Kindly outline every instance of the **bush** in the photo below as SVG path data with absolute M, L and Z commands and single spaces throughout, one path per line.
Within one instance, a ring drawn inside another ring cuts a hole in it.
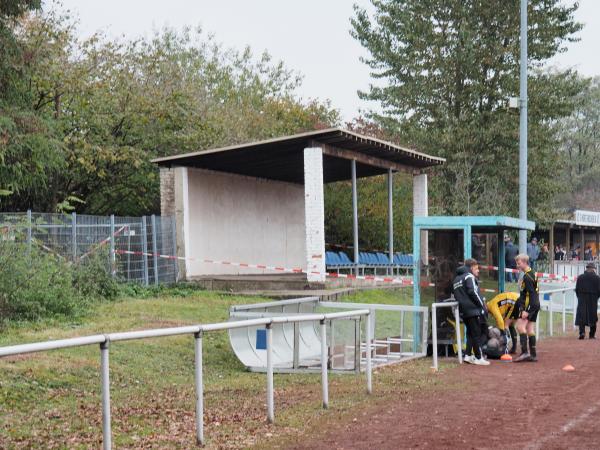
M 80 294 L 91 299 L 104 299 L 111 300 L 116 298 L 119 293 L 119 286 L 117 282 L 110 274 L 108 251 L 99 249 L 91 253 L 87 257 L 82 259 L 74 266 L 73 275 L 73 284 Z
M 0 321 L 13 320 L 35 320 L 46 317 L 71 316 L 83 310 L 89 300 L 78 292 L 73 283 L 73 270 L 69 263 L 54 255 L 44 252 L 33 247 L 30 250 L 26 244 L 4 240 L 0 245 Z

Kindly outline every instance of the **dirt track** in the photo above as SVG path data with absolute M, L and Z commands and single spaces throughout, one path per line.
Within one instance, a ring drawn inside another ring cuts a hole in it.
M 346 449 L 451 448 L 470 448 L 583 449 L 600 448 L 600 436 L 596 429 L 600 416 L 600 341 L 578 341 L 571 337 L 542 341 L 538 347 L 539 363 L 508 364 L 494 361 L 490 367 L 465 366 L 448 370 L 439 376 L 447 377 L 448 381 L 463 388 L 434 393 L 416 393 L 409 402 L 391 398 L 358 421 L 333 424 L 324 435 L 309 437 L 300 448 Z M 574 365 L 577 371 L 569 373 L 560 370 L 567 363 Z

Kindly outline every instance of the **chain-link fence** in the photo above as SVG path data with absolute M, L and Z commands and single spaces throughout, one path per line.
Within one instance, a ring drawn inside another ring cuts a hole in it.
M 24 213 L 0 213 L 0 226 L 2 240 L 25 240 L 30 246 L 36 246 L 61 258 L 76 262 L 88 257 L 95 252 L 105 251 L 109 259 L 107 267 L 115 276 L 124 281 L 139 282 L 146 285 L 177 282 L 177 259 L 160 258 L 158 255 L 176 255 L 175 221 L 173 217 L 150 216 L 136 217 L 96 216 L 92 215 L 37 213 L 28 211 Z

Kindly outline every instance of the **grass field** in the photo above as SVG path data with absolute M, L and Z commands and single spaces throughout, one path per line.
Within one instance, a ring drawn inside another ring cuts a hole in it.
M 208 333 L 204 340 L 206 435 L 209 447 L 245 448 L 254 445 L 274 445 L 318 424 L 322 416 L 351 414 L 357 407 L 380 401 L 399 387 L 407 392 L 415 388 L 434 387 L 427 360 L 416 361 L 378 371 L 374 377 L 375 396 L 366 398 L 364 376 L 332 375 L 330 381 L 330 411 L 320 410 L 320 377 L 312 374 L 275 375 L 275 403 L 276 425 L 265 424 L 265 375 L 246 372 L 231 351 L 226 333 Z M 99 385 L 99 352 L 95 346 L 13 357 L 0 360 L 0 448 L 86 448 L 99 445 L 101 439 L 101 419 Z M 111 346 L 111 384 L 114 444 L 116 448 L 145 448 L 149 447 L 190 448 L 194 440 L 193 337 L 186 336 L 117 343 Z M 30 342 L 115 331 L 173 326 L 226 320 L 230 304 L 253 303 L 264 299 L 232 296 L 198 291 L 183 297 L 168 295 L 146 299 L 126 299 L 99 307 L 76 323 L 47 323 L 25 324 L 3 330 L 0 336 L 0 345 Z M 405 304 L 410 302 L 411 290 L 406 288 L 399 290 L 371 290 L 348 296 L 344 300 L 356 302 Z

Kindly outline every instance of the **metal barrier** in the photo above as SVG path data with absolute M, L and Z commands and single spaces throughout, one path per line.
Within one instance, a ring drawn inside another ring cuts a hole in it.
M 345 312 L 339 312 L 323 314 L 309 314 L 244 320 L 180 327 L 113 333 L 34 343 L 0 347 L 0 357 L 29 353 L 99 344 L 101 357 L 101 382 L 103 450 L 111 449 L 112 443 L 110 401 L 109 348 L 111 343 L 122 341 L 190 334 L 194 336 L 195 348 L 196 425 L 196 439 L 198 444 L 204 445 L 203 363 L 202 365 L 203 354 L 202 345 L 203 333 L 255 326 L 266 326 L 267 376 L 267 419 L 269 423 L 274 423 L 273 359 L 272 351 L 273 347 L 272 324 L 293 322 L 320 322 L 321 332 L 326 337 L 326 322 L 334 320 L 355 317 L 366 316 L 367 337 L 371 335 L 369 316 L 371 311 L 364 309 Z M 321 348 L 321 362 L 322 404 L 324 408 L 328 408 L 328 376 L 326 339 L 322 339 Z M 366 360 L 366 371 L 367 393 L 372 394 L 372 375 L 371 352 L 367 351 Z M 368 350 L 371 344 L 367 343 Z
M 547 328 L 546 331 L 549 336 L 553 336 L 554 332 L 554 312 L 560 312 L 562 315 L 562 333 L 566 333 L 567 329 L 567 322 L 566 317 L 568 313 L 572 314 L 573 326 L 575 325 L 575 321 L 577 306 L 577 298 L 575 294 L 573 297 L 573 303 L 570 312 L 567 308 L 566 301 L 566 296 L 567 292 L 574 291 L 575 286 L 566 287 L 546 290 L 540 292 L 540 312 L 545 310 L 548 314 Z M 553 294 L 558 294 L 562 293 L 560 306 L 560 310 L 554 310 Z M 539 319 L 536 323 L 536 334 L 541 340 L 540 325 Z M 545 296 L 549 296 L 548 300 L 543 299 Z
M 366 349 L 361 336 L 368 335 L 372 352 L 372 364 L 378 366 L 426 356 L 427 348 L 428 308 L 405 305 L 335 302 L 321 302 L 318 296 L 230 306 L 230 320 L 251 319 L 284 316 L 294 316 L 298 314 L 330 313 L 336 310 L 369 310 L 370 334 L 366 334 L 361 328 L 361 321 L 355 318 L 342 321 L 331 322 L 328 333 L 330 370 L 340 372 L 359 371 L 365 368 Z M 275 371 L 281 372 L 318 370 L 320 350 L 323 343 L 322 334 L 318 326 L 309 323 L 301 324 L 296 323 L 291 326 L 281 325 L 273 328 L 274 346 L 273 350 Z M 265 355 L 261 350 L 264 345 L 264 332 L 252 327 L 230 331 L 230 344 L 238 359 L 251 371 L 264 371 L 266 367 Z
M 460 317 L 458 305 L 458 302 L 442 302 L 440 303 L 433 303 L 431 308 L 432 312 L 432 354 L 433 364 L 432 368 L 436 371 L 438 370 L 438 358 L 437 349 L 438 345 L 437 326 L 437 308 L 452 308 L 454 312 L 456 336 L 459 364 L 463 363 L 460 328 Z

